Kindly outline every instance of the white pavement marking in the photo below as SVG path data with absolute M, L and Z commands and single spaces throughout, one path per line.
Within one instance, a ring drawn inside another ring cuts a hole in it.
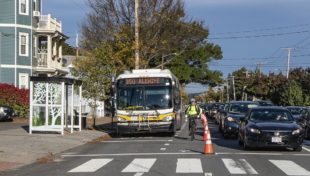
M 175 153 L 124 153 L 108 154 L 92 154 L 76 155 L 62 155 L 62 157 L 95 157 L 112 156 L 147 156 L 164 155 L 201 155 L 201 153 L 196 152 L 192 152 L 186 153 L 179 152 Z M 184 152 L 186 152 L 185 150 Z
M 166 146 L 167 146 L 171 145 L 168 143 L 163 144 Z
M 114 140 L 114 141 L 112 140 L 110 141 L 102 141 L 102 143 L 128 143 L 143 142 L 168 142 L 166 141 L 170 142 L 172 140 Z
M 94 172 L 107 164 L 113 160 L 114 159 L 92 159 L 87 162 L 67 172 Z
M 258 174 L 258 172 L 244 159 L 239 159 L 240 163 L 242 164 L 244 169 L 246 170 L 248 174 Z
M 308 152 L 310 152 L 310 149 L 306 148 L 307 147 L 302 147 L 304 151 L 305 150 Z
M 205 176 L 212 176 L 214 174 L 210 173 L 205 173 Z
M 149 172 L 150 168 L 152 167 L 156 160 L 155 158 L 137 158 L 133 160 L 126 168 L 122 170 L 122 172 L 141 173 Z
M 167 149 L 165 148 L 160 148 L 161 151 L 165 151 Z
M 203 171 L 201 161 L 200 159 L 188 158 L 181 158 L 177 160 L 177 164 L 176 173 L 203 173 Z
M 288 160 L 268 160 L 284 172 L 285 174 L 290 175 L 307 176 L 309 176 L 310 174 L 310 172 L 297 164 L 295 162 Z
M 259 155 L 274 156 L 283 156 L 281 155 L 290 156 L 310 156 L 310 154 L 298 153 L 291 153 L 293 154 L 285 153 L 254 153 L 256 152 L 252 153 L 246 153 L 230 152 L 216 152 L 215 155 Z
M 168 141 L 168 142 L 172 142 L 174 140 L 171 139 L 169 140 Z
M 225 166 L 231 174 L 247 174 L 246 170 L 239 164 L 234 161 L 234 160 L 226 158 L 223 158 L 222 161 L 224 162 Z
M 139 173 L 137 173 L 133 176 L 141 176 L 145 173 L 141 172 Z

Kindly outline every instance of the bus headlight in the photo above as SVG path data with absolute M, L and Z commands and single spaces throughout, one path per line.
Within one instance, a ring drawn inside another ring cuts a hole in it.
M 163 121 L 164 121 L 168 122 L 173 120 L 173 117 L 172 116 L 168 116 L 164 118 Z
M 118 122 L 126 122 L 126 119 L 119 117 L 118 118 L 117 116 Z

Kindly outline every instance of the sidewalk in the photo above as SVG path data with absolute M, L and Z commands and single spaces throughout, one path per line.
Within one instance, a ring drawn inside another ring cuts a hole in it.
M 13 122 L 0 122 L 0 172 L 8 169 L 12 169 L 35 162 L 45 162 L 42 160 L 48 160 L 54 156 L 54 155 L 67 150 L 84 144 L 95 140 L 99 138 L 102 139 L 110 137 L 107 133 L 103 132 L 104 128 L 100 131 L 96 130 L 83 130 L 80 132 L 75 132 L 71 134 L 66 132 L 64 136 L 58 133 L 48 133 L 44 132 L 40 133 L 36 132 L 31 135 L 28 132 L 28 123 L 22 122 L 15 123 Z M 102 119 L 97 119 L 96 122 L 99 126 L 105 126 L 111 128 L 109 122 L 111 122 L 110 118 L 104 118 Z

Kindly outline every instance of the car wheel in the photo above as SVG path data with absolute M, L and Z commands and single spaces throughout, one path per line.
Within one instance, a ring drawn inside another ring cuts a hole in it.
M 304 135 L 304 138 L 307 139 L 309 138 L 309 127 L 306 127 Z
M 243 142 L 239 134 L 238 137 L 238 143 L 241 147 L 243 144 Z
M 227 139 L 229 136 L 227 133 L 223 132 L 223 135 L 224 139 Z
M 298 147 L 293 148 L 293 151 L 300 152 L 302 151 L 302 146 L 298 146 Z
M 251 148 L 245 143 L 247 142 L 243 141 L 243 149 L 245 150 L 249 150 Z

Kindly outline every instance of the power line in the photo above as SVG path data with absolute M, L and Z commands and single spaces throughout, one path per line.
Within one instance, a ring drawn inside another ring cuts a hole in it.
M 275 30 L 284 29 L 288 29 L 292 28 L 301 27 L 310 26 L 310 23 L 306 23 L 308 24 L 291 25 L 285 26 L 276 27 L 268 28 L 257 29 L 251 30 L 239 31 L 227 32 L 211 33 L 209 34 L 212 35 L 220 35 L 233 34 L 248 33 L 257 32 L 268 31 Z
M 308 33 L 309 31 L 307 30 L 303 30 L 305 31 L 297 31 L 293 32 L 279 33 L 269 34 L 253 35 L 241 36 L 237 36 L 221 37 L 211 37 L 207 39 L 217 40 L 234 39 L 249 39 L 253 38 L 270 37 L 281 36 L 286 35 L 299 34 L 304 33 Z

